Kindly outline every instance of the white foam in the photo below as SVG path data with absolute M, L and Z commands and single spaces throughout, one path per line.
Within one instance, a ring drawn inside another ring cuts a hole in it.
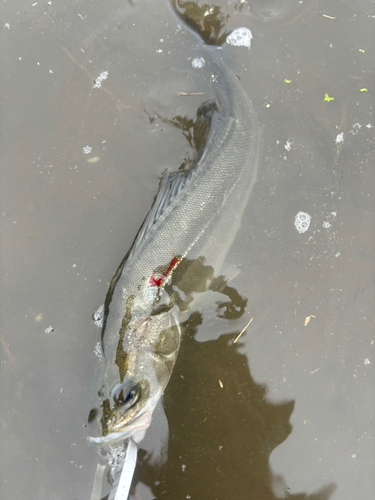
M 231 34 L 227 36 L 226 41 L 229 45 L 238 46 L 243 46 L 249 48 L 251 47 L 251 41 L 253 37 L 252 33 L 251 33 L 250 29 L 249 29 L 245 27 L 241 27 L 236 29 L 231 33 Z
M 301 211 L 297 213 L 295 217 L 294 224 L 296 228 L 299 233 L 305 233 L 309 228 L 311 220 L 311 215 L 307 213 Z

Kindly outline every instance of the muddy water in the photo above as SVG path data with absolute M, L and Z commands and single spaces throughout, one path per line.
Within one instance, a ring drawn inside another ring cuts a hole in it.
M 262 133 L 258 180 L 228 261 L 232 286 L 248 301 L 245 313 L 237 320 L 224 320 L 209 314 L 192 322 L 163 402 L 166 419 L 160 407 L 140 450 L 134 485 L 138 498 L 245 499 L 305 498 L 339 500 L 349 498 L 373 499 L 375 494 L 374 426 L 375 338 L 373 331 L 374 273 L 374 183 L 373 55 L 375 12 L 367 2 L 249 2 L 218 2 L 217 18 L 206 16 L 215 35 L 245 25 L 253 34 L 251 49 L 224 45 L 223 56 L 253 101 Z M 109 280 L 129 247 L 155 195 L 159 175 L 167 168 L 174 170 L 195 154 L 180 130 L 161 118 L 184 116 L 193 119 L 200 103 L 210 96 L 203 73 L 192 69 L 188 58 L 197 55 L 196 42 L 167 2 L 114 1 L 98 4 L 86 1 L 11 3 L 2 5 L 1 56 L 1 266 L 2 270 L 0 352 L 1 429 L 0 484 L 1 499 L 89 499 L 97 457 L 85 441 L 88 412 L 98 385 L 94 348 L 99 334 L 90 316 L 103 301 Z M 300 234 L 294 224 L 298 211 L 311 215 L 309 230 Z M 253 316 L 253 322 L 235 345 L 232 341 Z M 177 92 L 203 92 L 204 96 L 178 97 Z

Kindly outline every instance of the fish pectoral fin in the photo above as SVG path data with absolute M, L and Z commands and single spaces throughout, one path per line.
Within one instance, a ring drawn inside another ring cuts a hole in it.
M 187 170 L 171 173 L 167 172 L 163 174 L 160 182 L 159 189 L 155 198 L 153 204 L 144 221 L 135 239 L 131 249 L 127 257 L 129 259 L 136 250 L 148 232 L 160 218 L 164 214 L 166 209 L 170 206 L 176 197 L 182 190 L 191 177 L 193 170 Z

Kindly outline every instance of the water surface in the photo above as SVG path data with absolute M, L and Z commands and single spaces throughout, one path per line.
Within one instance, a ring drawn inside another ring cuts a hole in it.
M 134 484 L 140 499 L 302 498 L 318 500 L 373 499 L 375 495 L 374 424 L 375 341 L 372 312 L 374 300 L 374 183 L 373 55 L 375 12 L 370 3 L 286 1 L 217 2 L 218 36 L 242 26 L 252 29 L 252 49 L 223 46 L 223 56 L 255 105 L 262 134 L 258 178 L 238 236 L 228 257 L 228 270 L 241 269 L 229 284 L 248 300 L 244 315 L 233 321 L 213 317 L 194 322 L 184 342 L 163 402 L 169 428 L 168 455 L 162 445 L 167 423 L 160 409 L 141 448 Z M 0 490 L 2 499 L 89 499 L 98 457 L 85 441 L 88 412 L 97 389 L 95 348 L 98 332 L 90 316 L 104 300 L 108 282 L 127 251 L 156 193 L 159 175 L 167 168 L 173 171 L 195 154 L 181 130 L 167 122 L 177 116 L 194 119 L 199 105 L 210 96 L 203 70 L 193 70 L 190 59 L 200 53 L 195 40 L 167 2 L 109 0 L 104 2 L 5 2 L 2 9 L 1 230 L 1 426 Z M 293 223 L 299 211 L 312 215 L 309 230 L 300 234 Z M 253 316 L 253 322 L 237 344 L 231 341 Z M 178 92 L 205 94 L 179 97 Z

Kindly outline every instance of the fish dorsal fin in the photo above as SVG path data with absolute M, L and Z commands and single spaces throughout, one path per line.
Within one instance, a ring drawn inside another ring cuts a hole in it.
M 192 174 L 194 169 L 191 169 L 172 173 L 165 172 L 160 181 L 159 189 L 155 197 L 153 204 L 144 221 L 139 231 L 127 256 L 126 260 L 130 260 L 148 232 L 159 219 L 181 191 L 189 180 Z

